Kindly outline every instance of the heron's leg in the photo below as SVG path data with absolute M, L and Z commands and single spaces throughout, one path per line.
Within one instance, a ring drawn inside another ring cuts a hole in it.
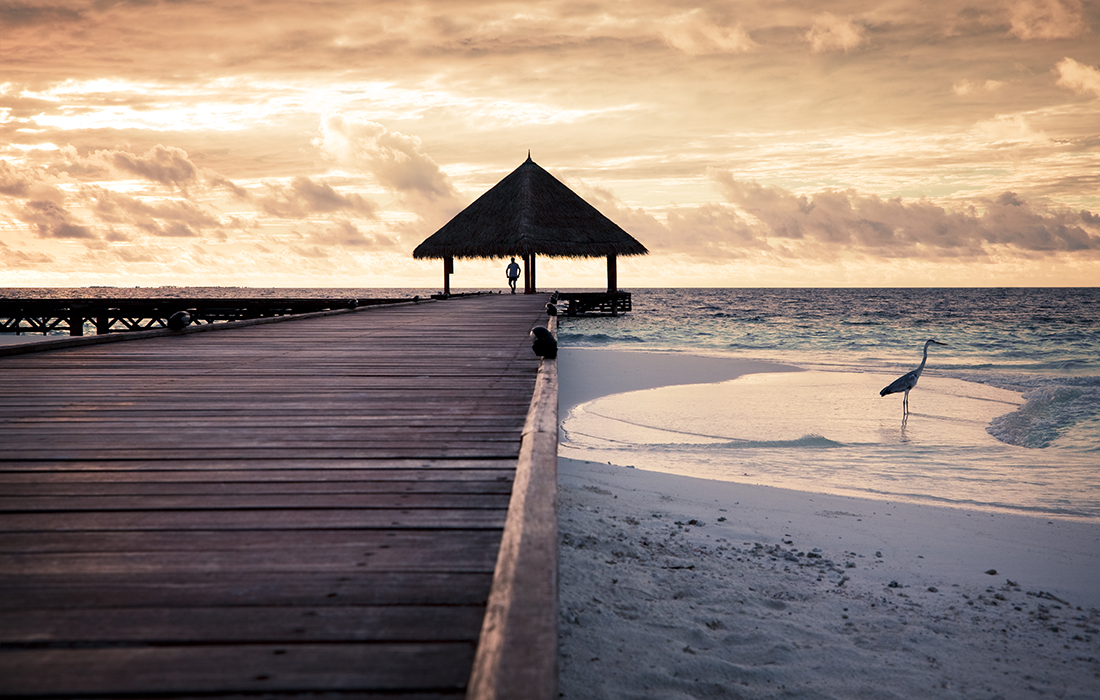
M 908 406 L 908 397 L 909 391 L 908 389 L 904 391 L 903 408 L 903 415 L 907 415 L 909 411 Z

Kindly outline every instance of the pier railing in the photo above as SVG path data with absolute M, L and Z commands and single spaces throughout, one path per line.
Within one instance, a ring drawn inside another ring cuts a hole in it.
M 44 333 L 68 332 L 70 336 L 83 336 L 86 325 L 92 327 L 97 335 L 172 327 L 172 318 L 187 319 L 184 325 L 206 324 L 310 313 L 367 306 L 410 302 L 409 298 L 322 299 L 270 298 L 105 298 L 39 299 L 0 299 L 0 333 Z

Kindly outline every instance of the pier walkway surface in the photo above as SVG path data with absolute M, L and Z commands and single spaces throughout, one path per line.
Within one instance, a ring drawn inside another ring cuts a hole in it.
M 533 325 L 546 325 L 545 295 L 496 295 L 394 307 L 0 357 L 0 697 L 181 697 L 399 694 L 403 698 L 460 697 L 466 692 L 493 582 L 526 422 L 540 370 L 528 334 Z

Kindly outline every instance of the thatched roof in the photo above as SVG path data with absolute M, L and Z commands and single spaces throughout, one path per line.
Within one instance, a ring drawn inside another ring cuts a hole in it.
M 534 254 L 541 256 L 570 258 L 641 255 L 649 253 L 645 247 L 579 196 L 531 160 L 530 155 L 524 163 L 462 211 L 414 250 L 413 258 L 496 258 Z

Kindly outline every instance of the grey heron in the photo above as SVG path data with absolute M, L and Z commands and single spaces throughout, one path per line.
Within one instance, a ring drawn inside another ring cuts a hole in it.
M 903 409 L 903 417 L 907 417 L 908 413 L 908 397 L 910 390 L 914 388 L 925 366 L 928 355 L 928 345 L 933 344 L 945 345 L 947 344 L 929 338 L 924 345 L 922 361 L 917 368 L 900 377 L 886 387 L 881 390 L 880 396 L 885 396 L 894 393 L 904 392 Z

